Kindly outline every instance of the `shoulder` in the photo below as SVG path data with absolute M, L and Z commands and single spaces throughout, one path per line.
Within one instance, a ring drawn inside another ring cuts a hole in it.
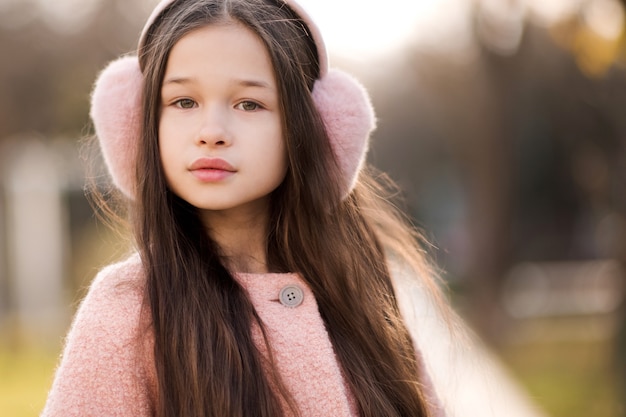
M 424 276 L 426 271 L 417 271 L 409 266 L 396 262 L 390 262 L 389 267 L 391 279 L 397 301 L 404 318 L 412 324 L 417 320 L 420 321 L 426 317 L 433 318 L 443 306 L 439 305 L 441 295 L 430 278 Z
M 104 268 L 93 281 L 86 296 L 81 303 L 68 334 L 61 362 L 57 370 L 43 416 L 142 415 L 150 408 L 152 372 L 149 355 L 150 325 L 149 315 L 144 306 L 145 281 L 139 257 L 134 255 L 124 261 Z
M 118 343 L 127 340 L 138 333 L 144 301 L 145 287 L 145 277 L 140 258 L 136 253 L 122 262 L 109 265 L 100 271 L 94 279 L 85 297 L 81 303 L 73 324 L 70 335 L 75 332 L 83 330 L 99 337 L 114 336 Z M 116 343 L 115 339 L 108 343 Z
M 407 329 L 412 337 L 416 352 L 416 357 L 421 370 L 420 379 L 433 416 L 441 417 L 446 415 L 441 391 L 443 386 L 437 378 L 437 367 L 432 366 L 439 359 L 448 357 L 443 351 L 450 351 L 451 329 L 445 318 L 444 308 L 437 299 L 438 295 L 421 276 L 420 272 L 396 262 L 389 265 L 391 274 L 391 278 L 399 308 Z
M 100 323 L 111 331 L 125 323 L 132 327 L 132 322 L 137 320 L 143 303 L 145 288 L 145 279 L 139 256 L 135 254 L 124 261 L 107 266 L 98 273 L 92 282 L 85 297 L 81 302 L 72 327 L 72 331 L 81 326 L 84 322 L 88 322 L 90 327 Z
M 72 344 L 74 336 L 97 338 L 112 338 L 106 341 L 107 345 L 118 344 L 128 340 L 137 333 L 144 301 L 145 285 L 145 279 L 139 256 L 134 255 L 123 261 L 107 266 L 99 272 L 92 282 L 86 295 L 80 304 L 71 327 L 67 342 L 68 346 Z
M 129 290 L 143 290 L 145 278 L 140 257 L 136 252 L 124 260 L 104 267 L 95 277 L 91 285 L 88 295 L 94 291 L 119 291 L 125 288 Z
M 402 314 L 408 329 L 412 336 L 425 373 L 422 377 L 428 396 L 436 406 L 433 410 L 434 415 L 490 417 L 494 416 L 543 417 L 507 373 L 493 355 L 449 305 L 443 306 L 418 273 L 397 264 L 391 266 L 392 280 Z

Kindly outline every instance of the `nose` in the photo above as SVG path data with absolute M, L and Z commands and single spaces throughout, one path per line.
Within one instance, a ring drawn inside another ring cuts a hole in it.
M 203 113 L 201 122 L 197 133 L 196 144 L 199 146 L 229 146 L 232 142 L 228 127 L 228 118 L 226 114 L 218 108 L 210 108 Z

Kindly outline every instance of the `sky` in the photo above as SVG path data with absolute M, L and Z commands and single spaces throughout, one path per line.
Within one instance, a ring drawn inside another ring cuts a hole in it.
M 478 3 L 488 16 L 501 20 L 506 25 L 513 15 L 530 16 L 538 24 L 549 25 L 582 9 L 588 10 L 583 14 L 590 24 L 613 34 L 623 25 L 623 13 L 615 13 L 616 9 L 622 10 L 616 0 L 387 0 L 297 0 L 308 11 L 320 27 L 331 55 L 335 55 L 354 60 L 368 60 L 394 54 L 409 42 L 418 47 L 435 49 L 439 52 L 461 52 L 468 49 L 468 43 L 472 36 L 472 23 L 469 11 Z M 27 9 L 44 11 L 43 18 L 52 26 L 62 31 L 79 31 L 84 24 L 88 24 L 88 17 L 96 11 L 99 2 L 112 0 L 0 0 L 0 15 L 4 15 L 3 24 L 20 25 L 19 16 L 9 16 L 7 12 L 12 4 L 28 2 L 39 7 Z M 121 3 L 131 13 L 141 16 L 147 15 L 158 0 L 127 0 Z M 33 16 L 20 16 L 27 20 Z
M 395 51 L 418 33 L 430 33 L 433 29 L 458 26 L 458 17 L 473 0 L 362 0 L 297 0 L 309 12 L 320 27 L 331 53 L 353 58 L 385 54 Z M 3 26 L 19 26 L 26 23 L 37 15 L 42 18 L 52 27 L 61 32 L 78 32 L 89 24 L 89 17 L 97 11 L 99 2 L 107 0 L 0 0 L 0 14 Z M 127 0 L 122 3 L 129 13 L 147 15 L 158 0 Z M 21 7 L 19 15 L 10 12 L 14 5 L 32 4 L 37 7 Z
M 471 47 L 473 24 L 470 11 L 477 4 L 484 15 L 496 22 L 496 27 L 514 26 L 513 19 L 531 18 L 535 24 L 548 26 L 582 11 L 583 18 L 598 33 L 607 37 L 618 36 L 624 23 L 624 13 L 617 0 L 388 0 L 299 0 L 319 25 L 331 53 L 354 59 L 368 59 L 392 54 L 409 42 L 419 48 L 432 49 L 442 52 L 462 53 Z M 507 35 L 501 33 L 491 35 L 496 37 Z
M 383 1 L 376 0 L 300 0 L 301 4 L 307 9 L 319 26 L 331 52 L 353 58 L 390 53 L 403 45 L 407 40 L 423 30 L 425 26 L 433 26 L 434 21 L 440 20 L 441 11 L 459 0 L 387 0 Z

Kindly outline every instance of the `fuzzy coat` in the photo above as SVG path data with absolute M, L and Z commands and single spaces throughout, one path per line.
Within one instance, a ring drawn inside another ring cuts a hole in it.
M 65 349 L 42 416 L 47 417 L 128 416 L 141 417 L 154 415 L 154 402 L 156 390 L 156 377 L 153 354 L 153 337 L 150 330 L 148 312 L 142 310 L 144 278 L 139 257 L 135 255 L 124 262 L 107 267 L 97 276 L 76 315 L 66 341 Z M 248 292 L 252 302 L 266 327 L 278 370 L 304 417 L 334 416 L 357 416 L 354 399 L 346 384 L 312 292 L 297 274 L 239 274 L 235 277 Z M 296 308 L 285 307 L 278 300 L 278 294 L 283 287 L 295 284 L 304 291 L 304 302 Z M 428 377 L 425 372 L 421 377 L 435 417 L 445 417 Z M 260 333 L 252 330 L 257 344 L 262 340 Z

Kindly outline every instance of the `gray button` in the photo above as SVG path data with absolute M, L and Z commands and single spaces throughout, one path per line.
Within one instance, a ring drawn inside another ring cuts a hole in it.
M 281 290 L 279 296 L 279 300 L 284 306 L 293 308 L 299 306 L 303 302 L 304 294 L 302 290 L 298 286 L 294 285 L 288 285 Z

